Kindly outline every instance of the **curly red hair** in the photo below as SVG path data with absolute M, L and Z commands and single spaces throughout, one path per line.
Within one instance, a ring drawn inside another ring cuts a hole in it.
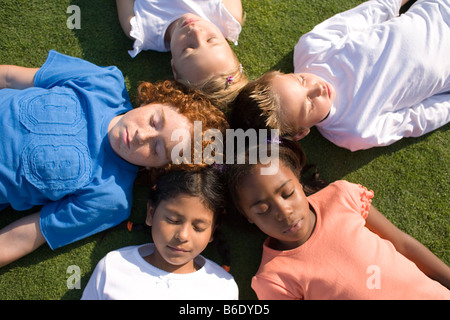
M 209 129 L 218 129 L 224 138 L 226 131 L 229 127 L 225 114 L 213 105 L 209 99 L 200 92 L 194 89 L 189 88 L 173 80 L 166 80 L 154 83 L 146 82 L 142 82 L 138 88 L 137 102 L 141 105 L 145 105 L 155 103 L 168 104 L 177 110 L 180 114 L 184 116 L 192 123 L 195 121 L 201 121 L 202 125 L 202 138 L 205 131 Z M 204 159 L 201 164 L 193 164 L 193 154 L 194 142 L 192 136 L 191 144 L 192 148 L 191 157 L 189 164 L 179 164 L 184 168 L 191 168 L 198 165 L 205 166 Z M 202 155 L 204 149 L 213 141 L 202 141 Z

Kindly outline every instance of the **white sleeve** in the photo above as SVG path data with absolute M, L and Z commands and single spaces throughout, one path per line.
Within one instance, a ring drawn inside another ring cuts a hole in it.
M 311 54 L 317 54 L 322 51 L 326 50 L 339 45 L 340 41 L 344 41 L 347 35 L 354 32 L 362 32 L 372 26 L 389 20 L 398 16 L 401 5 L 401 0 L 371 0 L 361 4 L 358 6 L 335 15 L 314 27 L 311 31 L 303 35 L 295 47 L 294 60 L 295 62 L 297 54 L 300 54 L 303 48 Z M 294 66 L 298 65 L 294 62 Z
M 419 137 L 445 125 L 450 122 L 450 93 L 444 93 L 432 96 L 413 106 L 392 112 L 387 112 L 378 117 L 372 124 L 369 129 L 367 127 L 363 134 L 358 131 L 347 130 L 343 132 L 328 131 L 318 127 L 321 134 L 326 138 L 338 146 L 354 151 L 368 149 L 373 147 L 388 146 L 400 140 L 405 137 Z
M 105 285 L 106 272 L 105 263 L 106 258 L 102 258 L 104 259 L 100 260 L 90 278 L 84 290 L 81 300 L 104 300 L 103 294 Z
M 430 97 L 417 104 L 405 109 L 399 110 L 398 120 L 395 120 L 396 114 L 392 117 L 386 114 L 386 123 L 388 118 L 392 123 L 386 127 L 387 130 L 385 139 L 387 144 L 389 144 L 403 137 L 419 137 L 445 125 L 450 122 L 450 92 L 447 93 L 437 94 Z M 389 129 L 393 130 L 398 134 L 389 137 Z M 389 139 L 395 140 L 390 142 Z
M 338 14 L 326 20 L 314 28 L 323 31 L 327 30 L 341 35 L 342 36 L 350 32 L 357 31 L 361 31 L 375 25 L 389 20 L 399 15 L 399 11 L 401 6 L 401 0 L 371 0 L 361 4 L 358 6 Z

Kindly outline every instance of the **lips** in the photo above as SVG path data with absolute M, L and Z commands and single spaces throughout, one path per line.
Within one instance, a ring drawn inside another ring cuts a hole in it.
M 327 91 L 328 97 L 331 98 L 331 90 L 328 84 L 326 82 L 325 84 Z
M 124 129 L 124 131 L 122 137 L 124 143 L 127 148 L 130 148 L 130 139 L 127 129 Z
M 303 222 L 303 218 L 299 220 L 298 220 L 292 224 L 286 229 L 282 232 L 285 234 L 288 234 L 297 232 L 302 226 Z
M 192 23 L 199 21 L 198 19 L 190 18 L 192 19 L 188 19 L 184 21 L 181 27 L 183 28 L 184 27 Z
M 169 246 L 170 245 L 166 246 L 172 251 L 176 253 L 180 253 L 180 254 L 189 252 L 189 250 L 183 249 L 184 248 Z

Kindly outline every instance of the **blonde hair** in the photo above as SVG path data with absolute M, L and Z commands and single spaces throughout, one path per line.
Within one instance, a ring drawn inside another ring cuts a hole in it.
M 233 53 L 235 63 L 233 69 L 229 72 L 218 75 L 213 75 L 197 83 L 192 83 L 189 81 L 180 77 L 177 81 L 187 87 L 201 91 L 214 105 L 222 111 L 226 112 L 229 104 L 234 100 L 241 90 L 248 82 L 248 80 L 244 73 L 242 65 L 235 54 Z
M 279 95 L 273 91 L 272 80 L 277 76 L 283 74 L 278 71 L 269 71 L 257 79 L 248 83 L 240 92 L 234 101 L 231 106 L 231 112 L 230 123 L 232 128 L 241 128 L 245 130 L 250 128 L 259 129 L 278 129 L 281 136 L 291 135 L 292 136 L 296 134 L 296 128 L 292 125 L 284 121 L 282 116 L 283 112 Z

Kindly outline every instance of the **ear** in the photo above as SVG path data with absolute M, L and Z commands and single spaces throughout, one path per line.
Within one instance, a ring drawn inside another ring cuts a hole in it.
M 174 61 L 172 57 L 171 62 L 171 66 L 173 75 L 175 80 L 177 79 L 177 73 L 174 65 Z
M 214 235 L 217 229 L 217 225 L 216 224 L 213 228 L 210 238 L 208 243 L 210 243 L 214 241 Z
M 297 141 L 302 139 L 309 134 L 310 130 L 309 128 L 302 128 L 304 129 L 300 129 L 292 138 Z
M 151 201 L 147 201 L 147 216 L 145 222 L 148 226 L 152 226 L 152 221 L 154 212 L 154 208 L 150 202 Z

